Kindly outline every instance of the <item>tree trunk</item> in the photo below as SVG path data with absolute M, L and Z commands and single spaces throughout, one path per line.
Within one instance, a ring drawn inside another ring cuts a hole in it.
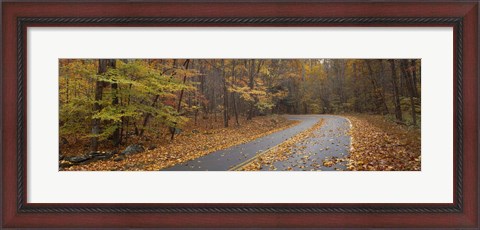
M 101 80 L 97 78 L 95 85 L 95 91 L 94 97 L 95 101 L 93 105 L 93 109 L 94 113 L 96 113 L 100 112 L 102 107 L 101 107 L 100 103 L 103 97 L 103 89 L 105 86 L 105 82 Z M 91 151 L 95 151 L 94 152 L 98 150 L 98 136 L 96 136 L 100 134 L 100 128 L 101 122 L 99 118 L 94 118 L 96 119 L 92 119 L 92 131 L 91 131 L 93 136 L 91 139 Z M 107 70 L 107 61 L 109 60 L 103 59 L 99 59 L 98 62 L 98 72 L 97 70 L 98 75 L 100 75 L 104 74 Z
M 150 118 L 152 117 L 152 114 L 151 113 L 147 113 L 144 118 L 143 125 L 142 123 L 142 128 L 140 129 L 139 136 L 143 136 L 144 134 L 144 132 L 146 128 Z M 156 95 L 154 99 L 151 104 L 151 107 L 154 107 L 159 98 L 159 95 Z
M 252 91 L 255 87 L 255 83 L 254 79 L 255 77 L 260 71 L 262 65 L 262 61 L 259 61 L 256 67 L 255 66 L 255 59 L 252 59 L 251 62 L 251 69 L 250 73 L 249 86 Z M 257 97 L 254 97 L 254 101 L 250 103 L 250 108 L 247 120 L 251 120 L 253 118 L 254 114 L 255 105 L 257 102 Z M 254 69 L 257 68 L 256 70 Z
M 399 93 L 397 81 L 396 69 L 395 64 L 395 60 L 391 59 L 387 61 L 389 61 L 391 69 L 391 77 L 393 88 L 394 94 L 395 112 L 395 116 L 397 121 L 403 122 L 403 119 L 402 114 L 400 101 L 399 97 Z
M 239 126 L 239 121 L 237 107 L 236 100 L 236 96 L 235 92 L 232 92 L 232 97 L 233 107 L 235 118 L 236 125 Z M 232 60 L 232 73 L 233 81 L 232 85 L 235 86 L 236 81 L 235 68 L 236 63 L 235 60 Z
M 413 83 L 413 87 L 414 97 L 419 98 L 419 94 L 417 90 L 417 84 L 416 67 L 416 62 L 413 58 L 410 62 L 411 66 L 410 65 L 411 70 Z
M 249 74 L 249 84 L 248 84 L 250 89 L 253 90 L 254 88 L 254 74 L 253 74 L 255 66 L 255 61 L 253 58 L 250 63 Z M 247 118 L 247 120 L 251 120 L 253 118 L 254 102 L 250 102 L 249 105 L 250 106 Z
M 388 107 L 386 103 L 385 97 L 379 88 L 378 89 L 377 83 L 374 76 L 373 70 L 371 66 L 371 60 L 368 60 L 366 61 L 370 76 L 370 78 L 374 91 L 375 94 L 380 98 L 383 108 L 384 112 L 388 115 L 389 111 Z
M 224 59 L 222 59 L 221 64 L 222 72 L 223 90 L 224 92 L 223 97 L 224 101 L 223 105 L 224 109 L 223 113 L 224 123 L 224 127 L 227 128 L 229 124 L 228 123 L 228 95 L 226 81 L 225 66 Z
M 413 125 L 416 125 L 416 116 L 414 98 L 414 94 L 413 83 L 411 79 L 410 78 L 408 68 L 408 62 L 405 58 L 401 63 L 402 63 L 402 71 L 405 81 L 406 79 L 407 90 L 409 91 L 410 97 L 411 107 L 411 111 L 412 121 Z
M 211 100 L 210 107 L 210 113 L 214 112 L 214 121 L 217 122 L 216 113 L 216 98 L 215 83 L 216 73 L 214 73 L 214 80 L 212 86 L 212 94 L 211 94 L 212 96 L 210 102 Z

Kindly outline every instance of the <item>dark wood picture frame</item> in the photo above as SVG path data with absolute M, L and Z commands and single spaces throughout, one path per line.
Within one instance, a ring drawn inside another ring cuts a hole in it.
M 141 2 L 20 2 L 2 2 L 2 55 L 1 110 L 2 130 L 1 134 L 2 154 L 2 227 L 14 228 L 29 227 L 115 227 L 294 227 L 389 227 L 478 228 L 478 140 L 478 101 L 478 24 L 479 10 L 477 1 L 451 2 L 327 2 L 159 2 L 155 3 Z M 34 26 L 222 26 L 383 26 L 391 27 L 406 26 L 416 26 L 420 27 L 445 26 L 454 28 L 454 96 L 454 173 L 454 202 L 450 204 L 34 204 L 26 202 L 26 161 L 26 125 L 27 104 L 26 69 L 26 28 Z

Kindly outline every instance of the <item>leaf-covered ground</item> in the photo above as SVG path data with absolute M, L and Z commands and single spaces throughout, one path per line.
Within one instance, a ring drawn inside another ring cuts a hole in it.
M 287 140 L 281 144 L 274 147 L 268 150 L 263 154 L 248 164 L 241 168 L 242 171 L 257 171 L 262 169 L 262 167 L 273 167 L 274 162 L 286 160 L 291 154 L 304 154 L 295 152 L 296 144 L 314 135 L 314 131 L 319 129 L 323 123 L 323 118 L 314 125 L 310 128 L 298 134 Z M 293 168 L 289 168 L 286 170 L 290 170 Z M 301 146 L 304 148 L 306 146 Z M 274 168 L 271 170 L 275 170 Z
M 416 171 L 421 170 L 421 142 L 420 129 L 396 124 L 387 120 L 383 116 L 365 115 L 351 115 L 346 117 L 352 122 L 352 128 L 350 132 L 352 139 L 352 145 L 353 149 L 350 151 L 350 155 L 346 158 L 347 162 L 347 169 L 357 171 L 365 170 L 372 171 Z
M 196 125 L 190 124 L 186 126 L 182 133 L 176 136 L 174 142 L 156 141 L 152 140 L 148 142 L 141 143 L 147 148 L 152 145 L 156 145 L 155 149 L 132 155 L 128 155 L 123 161 L 114 161 L 114 158 L 92 162 L 84 165 L 77 165 L 62 169 L 68 171 L 148 171 L 159 170 L 165 168 L 197 158 L 215 151 L 251 141 L 258 138 L 296 125 L 299 121 L 291 121 L 279 116 L 266 116 L 262 117 L 257 117 L 250 121 L 241 120 L 241 126 L 237 127 L 232 124 L 227 128 L 220 128 L 222 123 L 221 119 L 216 122 L 210 120 L 198 121 L 205 123 Z

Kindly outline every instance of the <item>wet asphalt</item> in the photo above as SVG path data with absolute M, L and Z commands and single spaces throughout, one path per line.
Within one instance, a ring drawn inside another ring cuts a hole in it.
M 337 116 L 321 115 L 324 120 L 323 125 L 308 138 L 296 143 L 290 150 L 292 152 L 287 160 L 274 162 L 272 166 L 262 167 L 261 171 L 285 171 L 289 170 L 296 171 L 324 171 L 345 170 L 346 166 L 345 162 L 336 162 L 334 158 L 343 158 L 349 154 L 351 138 L 348 134 L 350 127 L 350 122 L 345 118 Z M 337 163 L 331 166 L 324 166 L 323 161 L 326 160 L 333 160 Z
M 217 151 L 193 160 L 164 169 L 167 171 L 226 171 L 253 158 L 268 149 L 280 144 L 299 133 L 308 129 L 323 118 L 324 122 L 320 129 L 316 130 L 310 137 L 294 145 L 291 149 L 292 153 L 287 160 L 283 161 L 277 162 L 270 166 L 264 167 L 260 170 L 265 171 L 273 170 L 278 171 L 292 170 L 297 171 L 304 171 L 319 170 L 323 171 L 344 170 L 345 164 L 340 162 L 330 167 L 323 166 L 323 159 L 335 157 L 340 158 L 348 155 L 350 144 L 350 137 L 347 132 L 350 128 L 350 122 L 345 118 L 339 116 L 325 115 L 285 115 L 287 119 L 302 121 L 298 125 L 257 139 L 253 141 Z

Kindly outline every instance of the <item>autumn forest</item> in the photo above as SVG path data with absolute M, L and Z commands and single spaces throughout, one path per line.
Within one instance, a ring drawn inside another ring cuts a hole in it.
M 421 170 L 420 138 L 421 110 L 421 60 L 417 59 L 59 59 L 59 170 L 66 171 L 326 171 L 412 171 Z

